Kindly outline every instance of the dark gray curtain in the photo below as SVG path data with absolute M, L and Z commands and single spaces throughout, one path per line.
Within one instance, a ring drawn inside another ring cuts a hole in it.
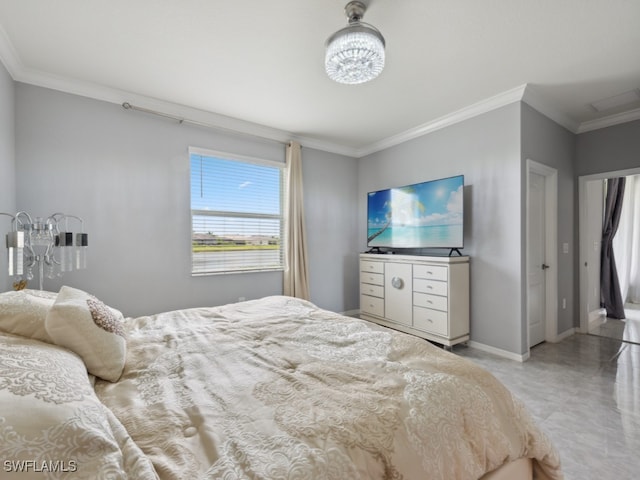
M 625 319 L 624 306 L 624 302 L 622 298 L 613 250 L 613 239 L 617 231 L 621 215 L 623 198 L 625 186 L 625 177 L 620 177 L 607 180 L 607 190 L 605 206 L 605 216 L 604 218 L 601 254 L 601 307 L 606 308 L 606 313 L 608 318 Z

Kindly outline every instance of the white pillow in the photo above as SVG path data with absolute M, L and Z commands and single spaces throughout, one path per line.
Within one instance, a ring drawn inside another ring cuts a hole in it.
M 78 354 L 83 360 L 89 373 L 106 380 L 114 382 L 121 376 L 125 361 L 126 351 L 126 343 L 124 335 L 123 315 L 118 311 L 109 307 L 92 295 L 74 288 L 63 286 L 60 290 L 53 305 L 46 316 L 45 325 L 47 332 L 55 344 L 68 348 Z
M 18 291 L 11 291 L 0 293 L 0 331 L 38 340 L 50 343 L 54 343 L 48 334 L 45 328 L 45 319 L 48 312 L 53 304 L 57 294 L 53 292 L 26 289 Z

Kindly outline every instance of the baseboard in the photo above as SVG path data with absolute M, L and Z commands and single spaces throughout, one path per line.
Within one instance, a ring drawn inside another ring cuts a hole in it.
M 359 317 L 360 311 L 359 309 L 354 309 L 356 310 L 350 310 L 342 312 L 338 312 L 342 315 L 352 317 Z
M 592 331 L 604 323 L 606 319 L 606 310 L 603 308 L 595 310 L 588 312 L 588 332 Z
M 552 342 L 552 343 L 556 343 L 561 341 L 575 334 L 576 333 L 576 329 L 577 328 L 573 327 L 560 334 L 558 334 Z
M 469 341 L 468 344 L 469 347 L 473 348 L 505 358 L 516 361 L 521 362 L 526 361 L 529 357 L 529 351 L 524 354 L 518 354 L 474 341 Z
M 516 361 L 521 362 L 526 361 L 529 357 L 529 352 L 521 355 L 477 342 L 471 340 L 466 343 L 469 347 L 473 348 L 505 358 Z M 350 310 L 341 314 L 348 316 L 358 316 L 360 312 L 357 310 Z

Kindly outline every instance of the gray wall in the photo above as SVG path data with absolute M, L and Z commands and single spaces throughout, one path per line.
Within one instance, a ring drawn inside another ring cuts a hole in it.
M 358 223 L 356 205 L 358 198 L 358 192 L 356 188 L 358 171 L 356 159 L 307 148 L 303 148 L 303 163 L 305 210 L 307 220 L 307 244 L 310 254 L 309 263 L 309 279 L 313 302 L 335 311 L 359 310 L 358 245 L 357 232 L 361 230 Z
M 579 254 L 578 243 L 574 237 L 575 203 L 577 185 L 573 171 L 573 160 L 575 156 L 575 135 L 523 102 L 522 107 L 522 129 L 521 134 L 523 170 L 523 191 L 526 192 L 526 160 L 530 159 L 556 169 L 558 173 L 558 223 L 557 227 L 558 257 L 557 273 L 558 277 L 558 335 L 578 325 L 577 321 L 578 303 L 578 277 L 574 274 Z M 523 288 L 523 314 L 526 319 L 526 288 Z M 565 254 L 562 249 L 563 242 L 569 244 L 569 252 Z M 522 216 L 524 233 L 525 206 L 523 201 Z M 566 298 L 566 308 L 562 308 L 562 298 Z M 525 267 L 523 262 L 523 276 L 525 274 Z M 523 277 L 523 283 L 526 287 L 526 279 Z
M 0 212 L 16 214 L 15 168 L 15 118 L 14 83 L 2 63 L 0 61 Z M 0 292 L 7 290 L 11 287 L 11 282 L 6 274 L 7 264 L 4 243 L 4 233 L 11 228 L 11 218 L 4 216 L 0 216 L 0 258 Z
M 576 152 L 575 173 L 576 177 L 580 176 L 617 171 L 640 167 L 640 120 L 639 120 L 580 134 L 576 136 Z
M 358 225 L 366 225 L 366 193 L 373 190 L 461 174 L 465 175 L 465 245 L 462 253 L 471 256 L 471 337 L 473 341 L 511 352 L 522 353 L 523 323 L 521 304 L 522 288 L 521 188 L 520 103 L 514 103 L 360 159 L 358 192 Z M 358 230 L 360 252 L 366 248 L 365 227 Z
M 266 273 L 192 277 L 189 272 L 189 189 L 187 147 L 194 146 L 283 161 L 284 148 L 281 144 L 185 125 L 149 115 L 122 110 L 120 106 L 29 85 L 15 84 L 2 66 L 0 80 L 0 211 L 24 210 L 44 216 L 60 210 L 82 216 L 90 233 L 89 269 L 45 282 L 46 289 L 55 290 L 65 283 L 89 290 L 131 316 L 193 306 L 211 305 L 281 293 L 282 273 Z M 367 191 L 459 174 L 465 174 L 465 254 L 471 255 L 471 340 L 518 354 L 526 352 L 524 261 L 524 161 L 529 158 L 559 169 L 558 244 L 570 243 L 570 254 L 559 253 L 559 300 L 567 297 L 567 309 L 558 311 L 558 333 L 577 325 L 577 225 L 576 176 L 640 166 L 640 120 L 575 136 L 526 105 L 515 103 L 358 160 L 303 147 L 303 167 L 309 253 L 311 300 L 325 308 L 342 312 L 358 308 L 358 279 L 357 252 L 365 250 L 366 196 Z M 0 275 L 0 290 L 9 288 L 7 277 Z M 7 268 L 4 255 L 0 256 L 0 267 Z
M 253 273 L 196 277 L 190 276 L 190 225 L 188 147 L 195 146 L 284 162 L 284 145 L 186 125 L 155 116 L 128 111 L 116 105 L 25 84 L 16 84 L 16 146 L 17 204 L 20 209 L 44 216 L 60 211 L 83 217 L 90 241 L 89 269 L 68 274 L 61 279 L 45 281 L 45 289 L 57 290 L 63 283 L 85 289 L 128 315 L 134 316 L 193 306 L 214 305 L 237 301 L 239 297 L 253 298 L 282 293 L 282 272 Z M 319 234 L 310 241 L 311 300 L 325 308 L 340 311 L 353 308 L 354 286 L 344 274 L 346 269 L 355 269 L 353 254 L 357 247 L 354 221 L 346 211 L 333 216 L 328 224 L 327 193 L 336 205 L 351 205 L 355 200 L 356 160 L 304 148 L 303 157 L 307 226 L 310 236 Z

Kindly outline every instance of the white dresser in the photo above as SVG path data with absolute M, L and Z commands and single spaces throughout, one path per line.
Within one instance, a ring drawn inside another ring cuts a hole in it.
M 360 316 L 365 319 L 430 340 L 448 347 L 469 340 L 469 256 L 447 257 L 419 256 L 384 254 L 360 254 Z

